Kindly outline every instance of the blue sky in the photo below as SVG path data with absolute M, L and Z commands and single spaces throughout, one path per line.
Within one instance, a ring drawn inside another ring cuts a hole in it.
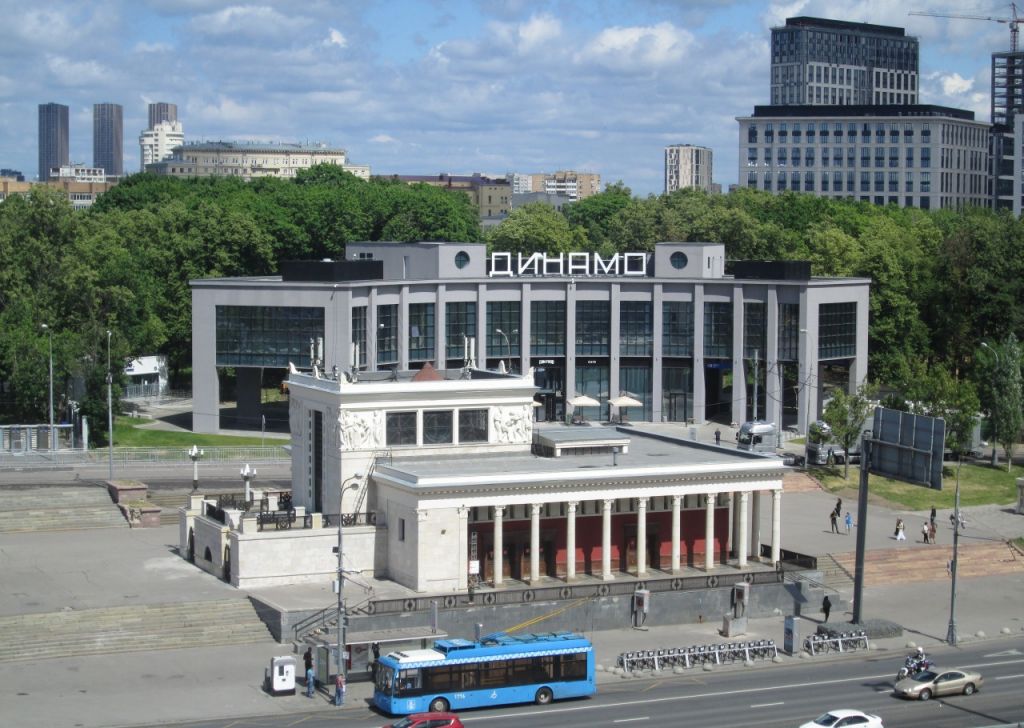
M 726 186 L 737 181 L 737 116 L 750 115 L 754 105 L 768 103 L 769 29 L 792 16 L 805 15 L 901 26 L 921 40 L 922 101 L 973 110 L 982 121 L 989 118 L 990 52 L 1009 49 L 1009 30 L 998 23 L 907 16 L 908 10 L 1007 16 L 1010 3 L 867 0 L 840 4 L 815 0 L 784 2 L 734 2 L 718 0 L 329 0 L 238 2 L 213 0 L 0 0 L 0 167 L 16 167 L 32 178 L 37 172 L 37 104 L 53 101 L 70 106 L 72 161 L 92 164 L 92 103 L 112 102 L 124 105 L 125 170 L 138 170 L 138 133 L 145 127 L 148 101 L 177 102 L 187 140 L 323 141 L 346 149 L 351 160 L 381 174 L 538 172 L 568 169 L 598 172 L 605 183 L 621 180 L 639 196 L 663 191 L 663 146 L 686 142 L 713 148 L 715 180 Z

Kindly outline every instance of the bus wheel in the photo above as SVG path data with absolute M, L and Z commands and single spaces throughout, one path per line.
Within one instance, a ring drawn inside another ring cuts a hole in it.
M 551 703 L 553 698 L 552 692 L 548 687 L 543 687 L 538 690 L 535 696 L 535 704 L 544 705 Z
M 437 697 L 430 702 L 429 707 L 430 712 L 448 712 L 450 707 L 449 702 L 445 699 L 441 697 Z

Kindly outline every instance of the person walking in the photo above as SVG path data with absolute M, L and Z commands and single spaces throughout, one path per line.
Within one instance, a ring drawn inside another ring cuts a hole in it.
M 935 506 L 933 505 L 930 512 L 930 519 L 929 519 L 931 526 L 935 526 L 936 518 L 937 514 Z
M 925 521 L 922 527 L 922 542 L 928 545 L 929 541 L 930 533 L 929 522 Z
M 895 529 L 895 537 L 897 541 L 906 541 L 905 530 L 905 524 L 901 518 L 897 518 Z
M 844 521 L 847 535 L 850 535 L 852 528 L 853 524 L 853 520 L 850 512 L 847 510 Z
M 842 499 L 837 497 L 837 501 L 835 507 L 835 511 L 838 517 L 842 510 Z
M 721 444 L 720 443 L 721 437 L 721 433 L 720 429 L 716 429 L 714 434 L 716 446 Z
M 828 621 L 832 605 L 832 604 L 827 594 L 823 597 L 822 607 L 822 611 L 824 614 L 824 621 L 827 622 Z
M 836 511 L 831 511 L 830 516 L 831 532 L 837 534 L 839 533 L 838 524 L 838 519 Z
M 315 685 L 314 660 L 311 647 L 309 647 L 303 656 L 306 680 L 306 697 L 312 698 Z
M 929 539 L 931 544 L 936 544 L 936 537 L 937 529 L 936 525 L 933 520 L 929 525 Z

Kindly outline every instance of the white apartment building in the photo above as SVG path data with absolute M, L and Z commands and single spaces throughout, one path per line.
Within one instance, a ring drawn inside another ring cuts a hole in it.
M 255 143 L 218 141 L 186 144 L 175 149 L 172 158 L 146 165 L 146 171 L 162 175 L 189 177 L 222 176 L 236 176 L 246 180 L 261 177 L 293 178 L 299 170 L 306 169 L 319 164 L 334 164 L 363 179 L 370 179 L 370 167 L 365 165 L 353 165 L 348 163 L 346 150 L 321 144 Z
M 666 194 L 685 188 L 697 188 L 708 192 L 712 192 L 713 158 L 712 149 L 686 144 L 681 145 L 670 145 L 664 150 L 665 190 Z
M 550 195 L 558 195 L 567 197 L 572 201 L 577 201 L 599 193 L 601 186 L 601 179 L 599 174 L 588 172 L 580 172 L 572 170 L 561 170 L 553 173 L 546 173 L 542 172 L 530 174 L 511 173 L 506 176 L 512 187 L 512 194 L 544 193 Z
M 83 165 L 73 164 L 51 169 L 49 175 L 49 179 L 55 181 L 64 180 L 68 180 L 76 182 L 95 183 L 107 183 L 107 173 L 103 168 L 93 167 L 87 167 Z
M 970 206 L 988 206 L 989 124 L 975 120 L 973 112 L 933 105 L 871 106 L 756 106 L 753 116 L 736 118 L 739 123 L 738 179 L 741 186 L 773 192 L 796 191 L 820 196 L 927 209 L 960 209 Z
M 140 150 L 140 171 L 146 171 L 146 165 L 162 161 L 171 158 L 176 147 L 184 146 L 185 141 L 182 124 L 178 121 L 162 121 L 156 123 L 153 127 L 142 131 L 139 138 Z

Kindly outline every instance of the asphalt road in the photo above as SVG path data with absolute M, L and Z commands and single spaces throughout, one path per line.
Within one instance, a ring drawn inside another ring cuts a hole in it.
M 684 725 L 705 728 L 793 728 L 830 709 L 854 708 L 881 716 L 887 728 L 976 728 L 1024 722 L 1024 637 L 939 649 L 932 653 L 939 666 L 977 669 L 985 678 L 984 688 L 972 696 L 956 696 L 923 702 L 903 700 L 892 695 L 893 678 L 902 661 L 892 656 L 867 653 L 822 662 L 810 659 L 787 666 L 768 665 L 655 679 L 631 679 L 602 684 L 596 697 L 584 700 L 560 702 L 543 708 L 530 705 L 464 712 L 460 717 L 468 728 L 513 728 L 530 727 Z M 265 728 L 300 725 L 304 728 L 344 725 L 353 728 L 364 728 L 389 724 L 392 720 L 363 707 L 350 706 L 337 710 L 174 724 L 191 728 Z

